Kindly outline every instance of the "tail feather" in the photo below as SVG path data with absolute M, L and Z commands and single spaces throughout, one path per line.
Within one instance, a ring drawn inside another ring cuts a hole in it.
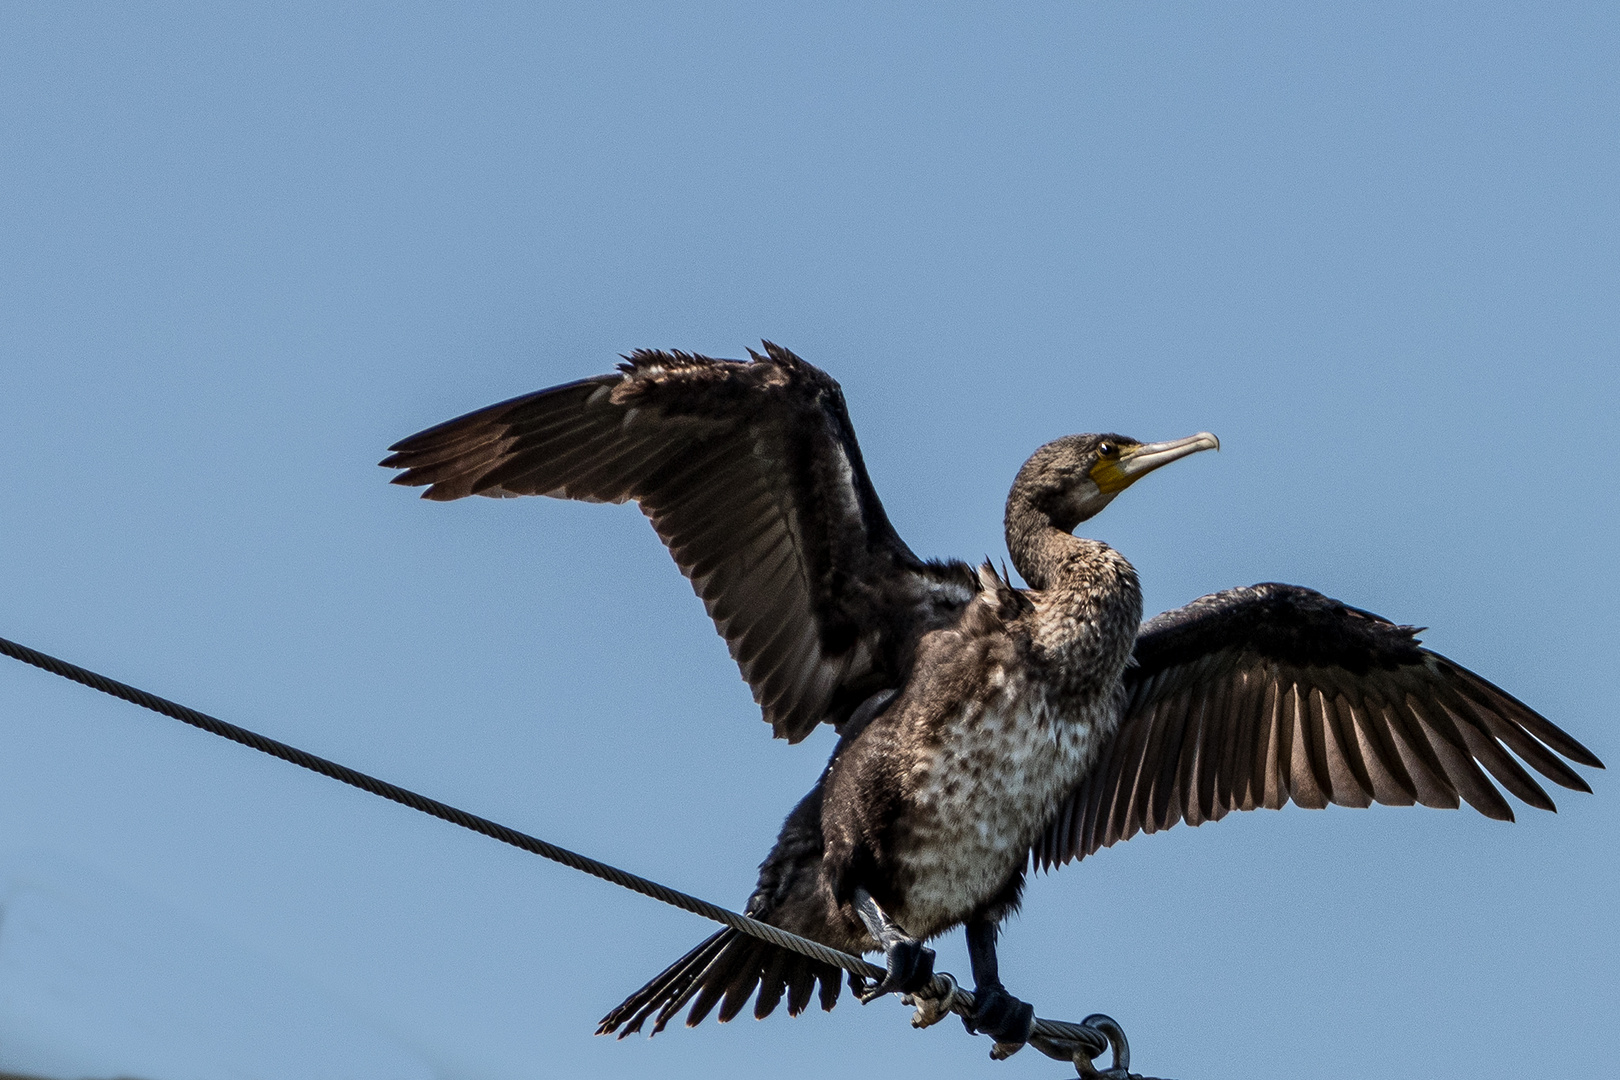
M 762 965 L 757 963 L 745 966 L 726 988 L 720 1011 L 717 1015 L 718 1022 L 726 1023 L 735 1018 L 749 1001 L 762 978 L 763 973 Z M 763 967 L 769 967 L 769 958 L 765 958 Z
M 734 982 L 747 977 L 751 969 L 756 983 L 761 958 L 753 957 L 751 948 L 731 946 L 723 951 L 697 981 L 700 987 L 687 1018 L 687 1026 L 694 1026 L 702 1020 L 731 988 Z
M 831 977 L 824 973 L 820 975 L 819 1002 L 823 1011 L 831 1011 L 835 1006 L 841 991 L 840 969 L 823 966 L 826 972 L 830 972 Z
M 782 950 L 777 950 L 769 959 L 761 976 L 759 992 L 756 999 L 755 1018 L 762 1019 L 770 1014 L 780 1002 L 785 988 L 785 979 L 783 974 L 789 954 Z
M 618 1030 L 619 1039 L 640 1030 L 646 1018 L 664 1004 L 670 994 L 679 994 L 685 987 L 682 976 L 689 978 L 708 963 L 724 944 L 723 931 L 711 936 L 629 997 L 600 1022 L 597 1034 L 606 1034 Z
M 787 990 L 789 1015 L 796 1016 L 808 1006 L 815 981 L 814 973 L 802 967 L 790 966 L 785 979 Z
M 760 1020 L 774 1011 L 786 992 L 789 1015 L 797 1015 L 807 1007 L 819 980 L 821 1008 L 831 1010 L 841 994 L 841 970 L 727 929 L 710 936 L 630 996 L 602 1020 L 596 1034 L 617 1033 L 619 1039 L 641 1029 L 648 1016 L 658 1013 L 651 1034 L 657 1034 L 691 1000 L 686 1026 L 696 1026 L 720 1003 L 719 1022 L 728 1022 L 739 1014 L 758 989 L 754 1013 Z

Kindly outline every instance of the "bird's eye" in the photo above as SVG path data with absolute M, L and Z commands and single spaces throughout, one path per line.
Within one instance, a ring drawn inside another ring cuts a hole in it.
M 1097 451 L 1100 456 L 1107 457 L 1113 457 L 1117 455 L 1118 451 L 1118 447 L 1111 442 L 1105 441 L 1098 445 Z

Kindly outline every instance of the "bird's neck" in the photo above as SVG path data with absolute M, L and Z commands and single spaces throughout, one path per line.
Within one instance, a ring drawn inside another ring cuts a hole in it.
M 1014 566 L 1032 590 L 1045 591 L 1060 588 L 1066 583 L 1086 577 L 1111 555 L 1118 557 L 1106 544 L 1078 537 L 1054 523 L 1049 515 L 1028 504 L 1015 502 L 1009 505 L 1005 523 L 1007 546 Z
M 1141 617 L 1142 601 L 1136 570 L 1122 555 L 1098 541 L 1074 536 L 1034 510 L 1026 514 L 1008 513 L 1007 540 L 1014 565 L 1033 590 L 1040 592 L 1033 632 L 1037 656 L 1048 657 L 1063 673 L 1063 691 L 1090 697 L 1111 692 L 1131 652 Z
M 1103 542 L 1075 536 L 1049 523 L 1015 535 L 1009 532 L 1008 543 L 1014 566 L 1033 590 L 1051 594 L 1075 594 L 1093 603 L 1114 606 L 1122 605 L 1140 612 L 1140 594 L 1135 570 L 1121 554 Z

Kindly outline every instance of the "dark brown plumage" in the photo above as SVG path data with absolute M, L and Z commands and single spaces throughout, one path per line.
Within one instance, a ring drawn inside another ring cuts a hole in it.
M 1096 765 L 1056 812 L 1034 851 L 1042 866 L 1068 862 L 1141 832 L 1151 833 L 1185 820 L 1195 826 L 1235 810 L 1281 807 L 1290 801 L 1307 808 L 1385 804 L 1457 808 L 1460 799 L 1491 818 L 1512 821 L 1513 811 L 1489 777 L 1532 807 L 1555 810 L 1551 797 L 1507 750 L 1556 784 L 1589 793 L 1588 784 L 1557 756 L 1600 769 L 1602 762 L 1566 733 L 1493 684 L 1418 644 L 1415 627 L 1400 626 L 1307 589 L 1272 583 L 1217 593 L 1147 622 L 1136 640 L 1136 666 L 1126 674 L 1125 722 Z
M 636 500 L 707 607 L 777 735 L 797 742 L 822 722 L 840 723 L 869 693 L 896 684 L 920 627 L 948 623 L 973 594 L 972 573 L 964 563 L 925 563 L 896 535 L 867 477 L 838 385 L 821 371 L 769 343 L 753 364 L 647 350 L 631 354 L 618 372 L 526 395 L 436 426 L 397 444 L 384 466 L 406 470 L 394 482 L 427 487 L 424 498 L 447 501 L 470 495 L 543 495 L 597 502 Z
M 592 501 L 637 501 L 704 602 L 777 735 L 796 742 L 825 721 L 842 735 L 823 777 L 788 817 L 746 909 L 752 916 L 848 951 L 885 951 L 889 976 L 862 996 L 922 985 L 932 967 L 924 939 L 966 926 L 979 1010 L 969 1026 L 1013 1043 L 1027 1036 L 1030 1009 L 1002 989 L 994 957 L 998 923 L 1018 902 L 1028 865 L 1056 866 L 1137 834 L 1265 806 L 1470 805 L 1497 819 L 1513 816 L 1496 783 L 1534 807 L 1554 804 L 1523 764 L 1565 788 L 1590 790 L 1562 759 L 1602 767 L 1580 743 L 1500 689 L 1417 643 L 1416 632 L 1299 587 L 1271 584 L 1217 593 L 1143 623 L 1136 573 L 1119 553 L 1071 532 L 1147 471 L 1219 443 L 1210 435 L 1150 445 L 1115 435 L 1073 435 L 1039 448 L 1015 478 L 1005 521 L 1009 554 L 1030 590 L 1017 590 L 990 568 L 919 560 L 894 532 L 868 479 L 838 385 L 821 371 L 771 343 L 748 363 L 676 353 L 635 352 L 618 372 L 515 398 L 401 441 L 384 463 L 431 499 L 536 493 Z M 600 1031 L 658 1030 L 690 1003 L 687 1023 L 736 1017 L 752 997 L 761 1018 L 786 998 L 790 1014 L 806 1008 L 817 985 L 824 1009 L 838 999 L 839 972 L 726 930 L 708 939 L 612 1011 Z

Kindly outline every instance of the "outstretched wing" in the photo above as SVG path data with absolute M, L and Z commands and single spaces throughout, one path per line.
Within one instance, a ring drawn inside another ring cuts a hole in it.
M 1601 761 L 1564 731 L 1494 685 L 1418 643 L 1417 631 L 1302 588 L 1276 583 L 1215 593 L 1144 623 L 1126 679 L 1127 699 L 1120 728 L 1093 769 L 1059 808 L 1033 852 L 1044 868 L 1076 859 L 1143 832 L 1218 819 L 1230 811 L 1281 807 L 1291 800 L 1304 807 L 1420 804 L 1454 809 L 1463 800 L 1493 819 L 1512 820 L 1512 809 L 1490 778 L 1530 805 L 1553 811 L 1554 803 L 1516 757 L 1559 786 L 1590 792 L 1588 784 L 1559 757 L 1601 769 Z
M 840 724 L 868 694 L 896 685 L 919 634 L 952 619 L 973 594 L 975 578 L 966 564 L 925 563 L 914 555 L 894 531 L 867 476 L 839 386 L 826 373 L 769 342 L 749 363 L 679 353 L 637 351 L 616 372 L 511 399 L 429 429 L 396 444 L 382 466 L 406 470 L 393 483 L 427 487 L 424 498 L 445 501 L 471 495 L 541 495 L 606 503 L 636 500 L 703 601 L 777 736 L 798 742 L 823 721 Z

